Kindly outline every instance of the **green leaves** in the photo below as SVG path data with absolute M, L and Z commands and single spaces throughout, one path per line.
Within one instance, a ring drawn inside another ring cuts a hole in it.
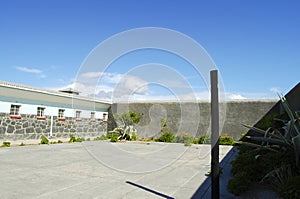
M 276 148 L 282 150 L 288 150 L 293 151 L 294 149 L 296 155 L 295 160 L 296 165 L 299 166 L 300 156 L 300 120 L 298 112 L 293 112 L 290 108 L 289 104 L 283 96 L 280 96 L 281 103 L 290 120 L 286 121 L 284 120 L 280 120 L 283 124 L 281 130 L 275 129 L 271 126 L 266 130 L 263 130 L 259 128 L 243 124 L 247 128 L 253 130 L 258 135 L 249 136 L 245 136 L 250 140 L 246 142 L 240 142 L 243 144 L 258 148 L 265 148 L 274 151 L 278 151 L 273 149 Z
M 119 139 L 124 139 L 128 140 L 137 139 L 137 135 L 136 130 L 134 127 L 134 124 L 136 124 L 141 120 L 142 116 L 142 114 L 137 113 L 133 111 L 129 111 L 121 114 L 115 114 L 114 117 L 116 120 L 118 127 L 114 129 L 111 133 L 115 133 L 119 135 L 118 138 Z
M 293 142 L 296 158 L 296 165 L 299 165 L 300 153 L 300 135 L 296 135 L 298 136 L 292 138 L 292 144 Z

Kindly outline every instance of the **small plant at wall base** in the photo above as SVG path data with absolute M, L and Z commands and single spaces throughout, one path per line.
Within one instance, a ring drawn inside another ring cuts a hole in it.
M 2 147 L 10 147 L 10 142 L 3 142 Z
M 222 145 L 231 145 L 231 146 L 235 144 L 235 142 L 232 137 L 227 134 L 221 134 L 219 138 L 219 144 Z
M 210 137 L 206 135 L 202 135 L 199 139 L 198 144 L 209 144 L 211 142 Z
M 78 138 L 80 137 L 77 138 L 73 135 L 71 134 L 70 136 L 69 143 L 77 142 L 81 142 L 86 140 L 83 138 Z
M 108 139 L 107 135 L 101 135 L 100 137 L 96 137 L 95 136 L 94 141 L 103 140 L 107 140 Z
M 262 182 L 270 185 L 285 198 L 296 198 L 300 196 L 300 186 L 294 186 L 289 184 L 300 177 L 300 116 L 299 112 L 293 111 L 290 108 L 288 103 L 284 97 L 280 97 L 281 104 L 285 111 L 285 113 L 274 119 L 277 123 L 268 121 L 266 122 L 273 125 L 266 128 L 264 124 L 259 125 L 265 128 L 265 130 L 255 127 L 244 125 L 255 132 L 250 135 L 246 135 L 242 140 L 241 144 L 238 148 L 240 152 L 236 159 L 232 163 L 232 172 L 234 176 L 228 183 L 228 189 L 236 195 L 238 195 L 247 190 L 252 182 Z M 278 125 L 278 120 L 282 124 Z
M 115 134 L 115 135 L 112 136 L 110 141 L 113 142 L 118 142 L 119 138 L 119 136 Z
M 161 142 L 173 142 L 175 141 L 175 137 L 172 132 L 165 132 L 161 135 L 162 136 L 157 139 L 154 141 Z
M 136 141 L 138 139 L 137 134 L 138 133 L 132 133 L 131 139 L 132 141 Z
M 40 144 L 49 144 L 49 140 L 43 135 L 42 135 Z
M 76 141 L 76 140 L 75 136 L 71 134 L 70 136 L 69 143 L 77 142 Z
M 177 143 L 184 143 L 185 146 L 191 146 L 194 141 L 194 138 L 190 133 L 184 132 L 176 136 L 176 139 L 175 139 Z

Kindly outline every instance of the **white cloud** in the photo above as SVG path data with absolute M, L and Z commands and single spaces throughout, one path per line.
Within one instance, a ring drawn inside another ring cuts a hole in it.
M 85 96 L 97 97 L 98 98 L 112 100 L 112 98 L 117 99 L 121 99 L 127 98 L 132 95 L 147 95 L 148 89 L 148 83 L 135 76 L 131 76 L 127 75 L 111 73 L 88 72 L 81 75 L 72 83 L 67 84 L 59 88 L 52 89 L 55 90 L 59 90 L 67 88 L 72 88 L 80 92 L 80 95 Z M 98 79 L 100 80 L 98 83 Z M 101 79 L 98 78 L 101 77 Z
M 44 71 L 42 71 L 38 69 L 30 68 L 19 66 L 17 66 L 16 69 L 23 72 L 36 74 L 40 74 Z
M 104 73 L 102 77 L 101 76 L 101 81 L 103 81 L 109 83 L 119 83 L 122 79 L 124 76 L 123 74 L 108 73 Z
M 43 74 L 43 71 L 35 68 L 30 68 L 21 66 L 17 66 L 16 69 L 23 72 L 28 73 L 39 75 L 37 76 L 42 79 L 45 78 L 47 77 L 45 76 L 47 75 Z
M 194 92 L 191 88 L 190 90 L 174 81 L 170 82 L 169 80 L 162 80 L 162 87 L 166 86 L 166 93 L 160 91 L 164 89 L 157 89 L 156 85 L 152 87 L 151 82 L 150 83 L 142 79 L 137 76 L 114 73 L 89 72 L 81 74 L 77 79 L 70 81 L 75 83 L 70 83 L 60 89 L 69 87 L 79 91 L 81 96 L 87 96 L 96 97 L 102 99 L 112 100 L 116 102 L 119 101 L 144 101 L 167 100 L 173 101 L 184 100 L 210 100 L 210 91 L 204 88 Z M 236 100 L 253 99 L 272 98 L 266 93 L 256 93 L 227 92 L 223 93 L 219 93 L 220 100 Z M 169 88 L 173 92 L 167 92 Z M 275 87 L 271 89 L 275 91 Z
M 118 83 L 122 79 L 124 75 L 123 74 L 99 72 L 88 72 L 81 74 L 78 79 L 80 81 L 78 82 L 83 82 L 90 81 L 92 79 L 96 81 L 97 81 L 108 83 Z
M 133 95 L 147 95 L 148 93 L 149 88 L 148 87 L 148 82 L 145 81 L 137 77 L 133 76 L 125 75 L 116 86 L 114 89 L 113 93 L 113 97 L 116 99 L 125 99 Z
M 80 75 L 82 76 L 80 77 L 85 78 L 97 78 L 98 79 L 101 75 L 103 73 L 99 72 L 87 72 Z

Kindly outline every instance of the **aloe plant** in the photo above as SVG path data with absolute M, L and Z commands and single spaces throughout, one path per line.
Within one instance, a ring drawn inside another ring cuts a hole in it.
M 109 132 L 113 134 L 118 134 L 118 139 L 123 139 L 136 140 L 137 134 L 137 132 L 135 128 L 134 129 L 134 124 L 136 124 L 141 120 L 142 116 L 142 115 L 132 111 L 127 112 L 122 114 L 115 114 L 114 116 L 116 120 L 118 127 L 116 128 L 112 131 Z
M 253 136 L 244 136 L 251 140 L 247 142 L 244 141 L 240 143 L 248 145 L 255 147 L 259 147 L 267 149 L 274 151 L 285 150 L 294 151 L 296 156 L 295 159 L 296 166 L 299 167 L 300 155 L 300 117 L 298 112 L 292 111 L 285 97 L 283 96 L 279 96 L 283 107 L 289 118 L 289 120 L 284 120 L 276 119 L 279 121 L 283 122 L 282 131 L 269 127 L 266 131 L 252 126 L 244 125 L 245 127 L 249 128 L 258 134 Z

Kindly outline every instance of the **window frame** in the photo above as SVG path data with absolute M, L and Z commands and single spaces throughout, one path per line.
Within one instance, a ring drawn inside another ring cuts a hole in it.
M 10 109 L 10 113 L 9 111 L 10 117 L 10 118 L 15 119 L 20 119 L 21 117 L 20 113 L 20 109 L 21 105 L 17 104 L 11 104 Z
M 76 110 L 75 115 L 75 120 L 77 121 L 81 121 L 82 120 L 81 117 L 81 112 L 83 111 Z
M 58 117 L 57 117 L 59 121 L 65 121 L 65 119 L 64 115 L 65 109 L 58 109 Z
M 91 112 L 90 119 L 92 121 L 96 121 L 95 117 L 96 113 L 95 112 Z
M 45 107 L 37 107 L 37 119 L 40 120 L 45 120 L 46 119 L 44 111 L 45 111 Z
M 103 117 L 102 120 L 103 122 L 107 122 L 108 120 L 108 114 L 107 113 L 103 113 Z

